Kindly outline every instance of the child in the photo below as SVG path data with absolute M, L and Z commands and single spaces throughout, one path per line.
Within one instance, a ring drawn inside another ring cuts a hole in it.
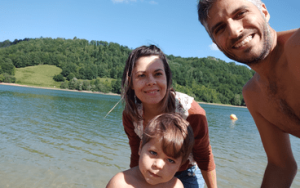
M 176 188 L 183 188 L 183 185 L 180 180 L 173 176 L 179 170 L 180 166 L 185 163 L 192 150 L 194 143 L 194 137 L 192 129 L 187 121 L 182 118 L 179 114 L 169 113 L 165 113 L 155 117 L 155 118 L 150 121 L 143 134 L 139 149 L 139 165 L 128 170 L 117 174 L 112 178 L 106 187 L 107 188 L 144 187 L 142 188 L 151 187 Z

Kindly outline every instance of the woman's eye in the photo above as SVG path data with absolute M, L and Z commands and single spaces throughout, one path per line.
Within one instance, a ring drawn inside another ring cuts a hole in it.
M 167 160 L 171 163 L 175 163 L 175 161 L 171 159 L 169 159 Z
M 154 75 L 158 76 L 163 75 L 161 74 L 163 73 L 159 72 Z
M 138 78 L 141 78 L 145 76 L 144 74 L 140 74 L 139 76 L 138 74 Z
M 154 151 L 150 150 L 149 153 L 152 155 L 156 155 L 158 154 Z

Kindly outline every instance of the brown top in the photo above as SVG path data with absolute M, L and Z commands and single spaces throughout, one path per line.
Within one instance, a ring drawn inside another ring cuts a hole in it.
M 189 122 L 194 132 L 195 144 L 192 151 L 193 156 L 198 165 L 201 170 L 210 171 L 215 169 L 215 165 L 212 150 L 209 141 L 209 134 L 207 121 L 205 111 L 196 101 L 192 101 L 191 107 L 188 111 L 189 115 L 186 120 Z M 141 140 L 134 130 L 134 126 L 132 121 L 130 117 L 123 112 L 123 124 L 125 132 L 129 139 L 129 143 L 131 150 L 131 157 L 130 168 L 138 166 L 139 157 L 138 153 L 140 141 Z M 188 161 L 182 165 L 179 171 L 183 171 L 190 167 L 189 161 Z

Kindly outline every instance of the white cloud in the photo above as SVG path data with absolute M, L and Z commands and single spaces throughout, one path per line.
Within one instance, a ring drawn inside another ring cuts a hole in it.
M 136 2 L 136 0 L 112 0 L 113 3 L 123 3 Z
M 159 4 L 155 1 L 150 1 L 149 3 L 154 5 Z
M 209 45 L 210 49 L 214 51 L 218 51 L 219 49 L 215 43 L 211 43 L 213 44 Z

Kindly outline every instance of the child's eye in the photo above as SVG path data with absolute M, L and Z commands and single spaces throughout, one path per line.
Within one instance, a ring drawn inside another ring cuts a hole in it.
M 168 162 L 173 163 L 175 163 L 175 161 L 171 159 L 168 159 Z
M 154 151 L 150 150 L 149 153 L 152 155 L 156 155 L 158 154 Z

